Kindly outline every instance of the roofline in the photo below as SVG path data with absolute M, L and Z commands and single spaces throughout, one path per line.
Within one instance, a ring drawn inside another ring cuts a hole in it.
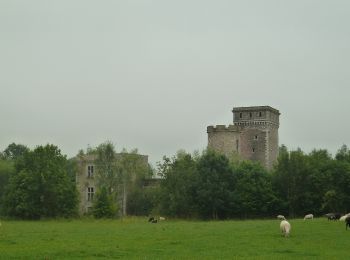
M 279 110 L 276 109 L 269 106 L 250 106 L 248 107 L 234 107 L 232 110 L 232 112 L 240 112 L 249 111 L 253 111 L 268 110 L 278 114 L 279 116 L 280 114 Z

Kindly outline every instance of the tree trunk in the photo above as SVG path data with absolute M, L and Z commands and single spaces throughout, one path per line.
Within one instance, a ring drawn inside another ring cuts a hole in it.
M 123 187 L 123 201 L 122 205 L 123 203 L 122 210 L 122 215 L 125 216 L 127 215 L 127 194 L 126 189 L 126 185 L 124 182 Z

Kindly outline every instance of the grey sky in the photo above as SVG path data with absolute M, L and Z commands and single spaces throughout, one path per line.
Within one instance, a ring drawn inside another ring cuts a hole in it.
M 313 148 L 325 148 L 334 154 L 342 144 L 350 145 L 349 99 L 350 95 L 350 1 L 293 0 L 289 1 L 178 0 L 73 1 L 1 0 L 0 5 L 0 150 L 4 150 L 12 141 L 34 147 L 40 144 L 53 143 L 70 157 L 88 145 L 95 146 L 107 140 L 116 144 L 117 150 L 138 148 L 140 153 L 148 154 L 153 165 L 165 155 L 173 156 L 179 148 L 191 152 L 204 149 L 207 143 L 206 125 L 232 123 L 232 106 L 269 105 L 280 110 L 280 144 L 286 144 L 291 150 L 299 147 L 307 153 Z

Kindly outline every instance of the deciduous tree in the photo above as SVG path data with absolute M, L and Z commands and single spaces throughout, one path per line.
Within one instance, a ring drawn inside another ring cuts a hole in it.
M 14 217 L 36 219 L 44 217 L 65 217 L 74 215 L 77 211 L 77 193 L 75 183 L 70 180 L 66 171 L 67 163 L 66 157 L 62 155 L 59 149 L 53 145 L 48 145 L 44 146 L 39 146 L 32 151 L 25 152 L 21 159 L 16 161 L 16 172 L 11 176 L 4 195 L 4 209 L 6 214 Z
M 248 161 L 243 161 L 234 168 L 234 173 L 236 182 L 233 199 L 234 199 L 234 205 L 235 215 L 245 218 L 268 216 L 275 211 L 278 205 L 278 201 L 272 188 L 271 177 L 266 170 L 259 163 Z
M 235 186 L 235 182 L 233 172 L 228 159 L 223 155 L 210 150 L 207 150 L 198 161 L 197 172 L 198 175 L 196 179 L 196 196 L 195 196 L 200 215 L 205 218 L 220 219 L 229 217 L 232 212 L 233 204 L 233 197 Z
M 182 217 L 189 217 L 194 215 L 196 210 L 194 202 L 195 184 L 197 162 L 191 155 L 183 151 L 179 151 L 175 157 L 171 159 L 163 156 L 163 163 L 158 163 L 158 171 L 162 177 L 160 191 L 160 209 L 162 213 L 169 216 Z
M 24 155 L 25 153 L 29 151 L 29 148 L 24 145 L 20 144 L 11 143 L 3 152 L 3 157 L 8 160 L 15 160 L 20 157 Z

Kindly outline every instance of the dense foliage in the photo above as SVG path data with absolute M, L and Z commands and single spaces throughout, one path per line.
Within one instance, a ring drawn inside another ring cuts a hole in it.
M 290 152 L 285 146 L 281 147 L 278 159 L 272 171 L 267 171 L 260 164 L 248 161 L 230 161 L 224 156 L 211 151 L 206 151 L 200 156 L 193 157 L 189 154 L 182 152 L 172 159 L 164 157 L 163 162 L 159 164 L 158 170 L 162 178 L 159 190 L 159 213 L 175 217 L 196 217 L 216 219 L 266 217 L 278 214 L 294 217 L 312 213 L 318 215 L 333 212 L 346 213 L 350 211 L 350 150 L 344 145 L 333 158 L 326 150 L 315 150 L 308 154 L 303 153 L 300 149 Z
M 57 147 L 52 145 L 39 146 L 32 151 L 28 150 L 15 160 L 15 165 L 14 170 L 10 175 L 2 197 L 2 210 L 3 214 L 13 217 L 32 219 L 59 217 L 65 217 L 75 215 L 77 207 L 77 193 L 75 183 L 71 181 L 67 173 L 67 159 L 62 155 Z
M 172 159 L 166 158 L 163 159 L 163 164 L 159 164 L 159 170 L 163 178 L 161 182 L 159 191 L 160 195 L 160 207 L 159 211 L 163 214 L 175 217 L 200 217 L 206 219 L 225 219 L 235 217 L 243 218 L 261 216 L 267 216 L 278 206 L 278 201 L 272 189 L 271 177 L 260 164 L 249 162 L 232 163 L 223 155 L 210 150 L 205 152 L 200 156 L 193 157 L 189 154 L 182 152 Z
M 5 160 L 0 160 L 0 202 L 3 194 L 4 194 L 5 188 L 7 186 L 10 176 L 13 175 L 13 174 L 15 170 L 13 161 Z
M 337 212 L 346 213 L 350 211 L 349 198 L 350 200 L 350 159 L 349 152 L 345 146 L 342 147 L 333 159 L 326 150 L 315 150 L 308 154 L 303 153 L 301 150 L 289 151 L 283 145 L 280 150 L 278 161 L 275 168 L 272 173 L 273 184 L 278 196 L 283 202 L 283 211 L 290 216 L 300 216 L 310 212 L 317 215 L 329 212 Z

